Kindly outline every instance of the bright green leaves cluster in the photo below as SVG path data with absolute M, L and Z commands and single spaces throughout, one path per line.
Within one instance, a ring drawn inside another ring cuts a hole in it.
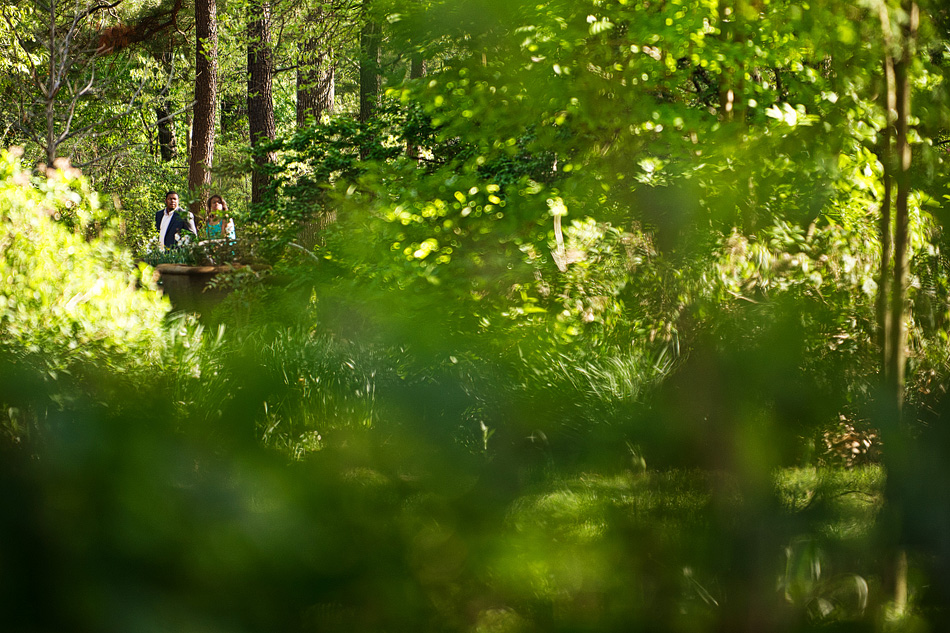
M 419 203 L 419 208 L 409 209 L 400 204 L 384 215 L 384 221 L 407 228 L 397 233 L 397 241 L 392 244 L 392 250 L 402 252 L 410 262 L 415 261 L 421 264 L 432 254 L 432 258 L 427 264 L 447 264 L 451 261 L 454 248 L 460 247 L 464 240 L 472 238 L 474 233 L 483 235 L 492 232 L 491 220 L 503 220 L 505 216 L 503 209 L 507 203 L 498 196 L 500 189 L 498 185 L 490 184 L 483 187 L 475 185 L 465 191 L 455 190 L 450 201 L 437 198 Z M 428 234 L 434 235 L 418 241 L 411 241 L 413 235 Z
M 99 366 L 130 370 L 156 361 L 164 348 L 163 320 L 169 305 L 152 287 L 147 268 L 136 268 L 128 254 L 118 249 L 109 237 L 87 239 L 86 233 L 94 228 L 90 223 L 99 211 L 97 200 L 81 177 L 64 163 L 36 177 L 21 169 L 17 156 L 4 151 L 0 157 L 0 351 L 16 359 L 32 358 L 53 374 L 70 370 L 75 364 L 94 360 Z
M 417 286 L 443 286 L 446 292 L 466 299 L 491 297 L 494 301 L 505 283 L 512 284 L 524 273 L 513 269 L 519 265 L 521 245 L 540 239 L 546 241 L 544 202 L 538 197 L 539 185 L 524 181 L 521 186 L 504 186 L 480 177 L 477 168 L 467 175 L 439 169 L 425 176 L 411 163 L 379 166 L 376 173 L 379 182 L 410 184 L 399 196 L 349 199 L 342 201 L 348 206 L 370 204 L 373 212 L 369 218 L 355 210 L 347 213 L 349 220 L 339 237 L 344 242 L 353 237 L 353 232 L 383 246 L 390 256 L 389 261 L 380 261 L 379 249 L 359 255 L 373 260 L 375 273 L 402 288 Z M 344 243 L 342 247 L 352 254 L 354 249 Z
M 876 242 L 866 240 L 866 236 L 848 231 L 837 225 L 803 227 L 777 220 L 773 225 L 759 234 L 755 240 L 736 234 L 729 236 L 723 244 L 718 272 L 721 277 L 708 287 L 717 289 L 722 293 L 716 300 L 729 302 L 730 298 L 749 301 L 764 301 L 794 290 L 803 295 L 809 295 L 814 299 L 837 296 L 837 300 L 851 303 L 851 294 L 864 295 L 868 306 L 876 293 L 874 277 L 877 267 Z
M 591 343 L 602 343 L 610 338 L 629 316 L 619 296 L 630 280 L 629 237 L 614 227 L 601 224 L 590 218 L 565 221 L 563 231 L 554 230 L 554 236 L 546 245 L 546 250 L 561 272 L 540 277 L 532 287 L 532 295 L 525 296 L 522 306 L 515 306 L 510 313 L 527 315 L 546 306 L 555 313 L 552 327 L 557 340 L 567 343 L 582 338 Z M 542 269 L 546 255 L 534 249 L 526 250 L 528 261 Z M 556 203 L 551 213 L 556 215 Z M 556 221 L 555 227 L 560 227 L 561 223 Z

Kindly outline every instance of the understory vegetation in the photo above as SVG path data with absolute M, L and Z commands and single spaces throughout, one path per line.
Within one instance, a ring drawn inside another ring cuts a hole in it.
M 85 35 L 89 58 L 64 70 L 111 78 L 96 104 L 81 95 L 65 105 L 37 82 L 32 99 L 10 97 L 41 74 L 47 25 L 39 3 L 1 8 L 0 41 L 24 51 L 4 62 L 0 99 L 18 113 L 2 138 L 17 148 L 0 152 L 0 536 L 0 629 L 12 631 L 628 632 L 937 631 L 950 616 L 950 261 L 947 257 L 950 24 L 946 7 L 929 2 L 566 2 L 220 2 L 222 45 L 209 54 L 181 2 L 123 0 Z M 274 73 L 274 134 L 245 134 L 254 93 L 235 80 L 265 36 L 250 37 L 251 19 L 270 12 L 285 31 L 269 45 L 288 70 L 304 66 L 294 55 L 316 41 L 339 57 L 335 107 L 299 117 L 300 75 Z M 222 73 L 218 142 L 208 181 L 189 189 L 187 156 L 174 153 L 171 101 L 196 102 L 197 65 L 217 57 Z M 170 188 L 199 213 L 209 192 L 228 198 L 238 238 L 159 250 L 153 215 Z M 160 265 L 215 265 L 205 303 L 176 304 Z M 36 134 L 42 104 L 92 134 Z M 169 32 L 164 55 L 156 38 L 104 45 L 139 24 Z M 174 40 L 188 35 L 200 54 L 194 68 Z M 336 25 L 306 39 L 315 17 Z M 150 148 L 137 156 L 120 147 L 123 138 Z M 109 92 L 145 100 L 138 110 Z M 367 67 L 379 90 L 367 94 Z M 386 45 L 369 55 L 372 36 Z

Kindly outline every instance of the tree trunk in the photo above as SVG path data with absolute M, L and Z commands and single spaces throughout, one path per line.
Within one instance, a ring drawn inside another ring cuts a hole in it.
M 910 248 L 909 213 L 911 147 L 908 134 L 911 109 L 909 68 L 911 64 L 911 54 L 916 38 L 919 17 L 917 4 L 911 0 L 905 3 L 907 21 L 902 27 L 899 60 L 893 61 L 893 35 L 886 12 L 886 8 L 882 9 L 882 23 L 887 48 L 885 74 L 888 84 L 888 129 L 893 120 L 893 130 L 885 133 L 885 209 L 890 210 L 890 197 L 893 192 L 893 259 L 890 283 L 884 283 L 879 291 L 885 293 L 889 291 L 889 303 L 886 310 L 879 304 L 879 315 L 884 316 L 883 375 L 885 394 L 884 416 L 881 421 L 882 440 L 887 448 L 886 459 L 888 474 L 885 493 L 892 510 L 897 531 L 893 534 L 895 549 L 892 576 L 889 580 L 893 591 L 895 613 L 903 614 L 907 605 L 907 587 L 908 567 L 903 530 L 905 509 L 903 505 L 901 491 L 910 479 L 913 466 L 902 424 L 907 333 L 905 319 L 908 309 L 908 276 Z M 883 222 L 890 222 L 882 208 L 882 279 L 886 279 L 887 235 Z M 886 67 L 891 61 L 893 73 Z M 879 301 L 888 301 L 887 293 Z
M 885 83 L 885 101 L 886 123 L 883 133 L 882 145 L 883 183 L 883 197 L 880 207 L 879 232 L 880 236 L 880 268 L 877 301 L 878 336 L 881 364 L 886 383 L 893 352 L 891 348 L 890 308 L 889 301 L 892 289 L 893 234 L 892 230 L 893 174 L 893 145 L 894 141 L 893 126 L 896 116 L 896 97 L 894 81 L 894 61 L 889 52 L 885 57 L 884 67 Z M 885 32 L 889 29 L 885 22 Z
M 911 61 L 910 49 L 915 38 L 919 16 L 916 3 L 909 2 L 908 19 L 903 39 L 901 58 L 894 66 L 896 118 L 894 151 L 897 164 L 895 173 L 896 191 L 894 203 L 894 255 L 890 318 L 890 361 L 885 370 L 890 396 L 899 410 L 903 399 L 905 354 L 907 334 L 904 317 L 907 309 L 909 250 L 909 217 L 908 202 L 910 191 L 911 146 L 908 138 L 909 120 L 911 113 L 911 89 L 908 72 Z
M 365 123 L 372 119 L 378 106 L 380 90 L 381 29 L 379 24 L 373 20 L 368 11 L 370 4 L 370 0 L 364 0 L 363 5 L 364 17 L 364 24 L 360 36 L 360 47 L 361 53 L 359 74 L 360 78 L 360 100 L 359 121 Z
M 308 12 L 304 19 L 304 24 L 309 35 L 302 40 L 299 46 L 299 55 L 297 73 L 297 83 L 296 124 L 299 129 L 311 118 L 318 123 L 324 112 L 332 115 L 335 95 L 335 70 L 329 30 L 323 19 L 326 15 L 321 7 Z
M 273 69 L 273 60 L 270 31 L 271 11 L 269 0 L 261 0 L 248 5 L 248 115 L 251 146 L 253 150 L 263 143 L 274 140 L 276 134 L 276 129 L 272 91 Z M 262 169 L 271 159 L 270 155 L 255 155 L 255 165 L 252 175 L 252 186 L 251 203 L 256 204 L 261 201 L 267 182 L 267 176 Z
M 169 162 L 174 160 L 177 156 L 177 142 L 171 110 L 170 102 L 165 95 L 160 95 L 159 105 L 156 109 L 156 113 L 158 132 L 158 141 L 160 154 L 162 162 Z
M 158 141 L 160 157 L 163 162 L 169 162 L 177 158 L 177 139 L 175 134 L 172 103 L 169 98 L 169 91 L 172 74 L 172 66 L 170 52 L 166 51 L 160 57 L 160 63 L 168 78 L 158 96 L 158 105 L 155 109 L 158 134 Z
M 381 54 L 381 27 L 372 17 L 368 11 L 372 0 L 363 0 L 363 25 L 360 35 L 360 54 L 359 75 L 360 81 L 359 94 L 360 100 L 359 119 L 360 123 L 367 123 L 374 117 L 379 104 L 379 99 L 381 88 L 380 64 Z M 369 154 L 370 147 L 368 141 L 360 145 L 360 160 L 366 160 Z
M 425 60 L 421 53 L 417 51 L 411 55 L 409 78 L 411 80 L 419 79 L 425 76 L 426 72 L 426 67 Z M 418 159 L 420 154 L 419 149 L 415 144 L 411 138 L 407 140 L 406 149 L 407 156 L 411 158 Z
M 424 77 L 426 73 L 426 64 L 424 58 L 420 52 L 414 52 L 411 57 L 409 79 L 418 79 Z
M 57 16 L 56 3 L 51 1 L 49 5 L 49 66 L 46 108 L 46 142 L 45 147 L 47 164 L 50 168 L 54 165 L 59 142 L 56 131 L 55 102 L 59 90 L 56 79 L 58 47 L 55 46 Z M 64 58 L 67 51 L 63 51 Z
M 201 214 L 201 202 L 207 195 L 210 182 L 210 171 L 213 161 L 215 138 L 215 124 L 217 116 L 217 33 L 216 7 L 215 0 L 196 0 L 195 14 L 196 20 L 196 65 L 195 98 L 189 165 L 188 187 L 197 200 L 191 206 L 192 213 Z

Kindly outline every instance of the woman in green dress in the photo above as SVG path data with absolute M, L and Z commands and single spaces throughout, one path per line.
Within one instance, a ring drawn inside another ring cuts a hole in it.
M 222 196 L 215 194 L 210 197 L 207 202 L 207 216 L 206 231 L 208 239 L 220 239 L 224 237 L 230 240 L 235 240 L 235 229 L 233 221 L 228 214 L 228 206 Z

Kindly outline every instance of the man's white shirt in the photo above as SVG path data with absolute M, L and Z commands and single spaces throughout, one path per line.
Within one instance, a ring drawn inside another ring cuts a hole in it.
M 165 209 L 160 228 L 159 247 L 163 252 L 165 249 L 165 236 L 172 217 L 177 212 L 183 210 L 179 207 L 172 211 Z M 197 234 L 197 230 L 194 220 L 193 213 L 189 212 L 187 217 L 188 227 L 196 236 Z
M 165 246 L 164 244 L 165 240 L 165 236 L 171 219 L 176 211 L 170 211 L 166 208 L 161 222 L 160 230 L 159 245 L 160 250 L 165 251 Z

